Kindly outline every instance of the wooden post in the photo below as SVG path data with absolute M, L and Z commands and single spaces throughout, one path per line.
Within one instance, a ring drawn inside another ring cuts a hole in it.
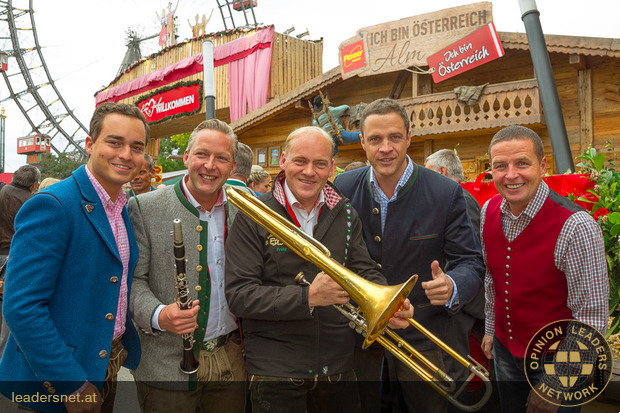
M 416 73 L 412 73 L 412 97 L 416 97 L 419 96 L 419 88 L 420 78 L 420 74 Z
M 429 139 L 425 139 L 427 140 L 424 140 L 424 160 L 434 152 L 433 147 L 433 140 Z
M 580 122 L 580 141 L 581 147 L 580 154 L 586 151 L 588 147 L 593 145 L 593 134 L 592 93 L 592 76 L 591 69 L 583 69 L 578 71 L 578 87 Z
M 417 73 L 412 73 L 412 97 L 430 94 L 432 93 L 432 79 L 430 75 L 425 75 Z

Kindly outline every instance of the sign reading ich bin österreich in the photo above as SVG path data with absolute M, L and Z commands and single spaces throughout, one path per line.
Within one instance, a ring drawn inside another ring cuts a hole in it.
M 488 25 L 476 31 L 468 36 L 449 46 L 428 58 L 428 62 L 429 68 L 432 72 L 433 81 L 437 83 L 484 64 L 503 56 L 504 52 L 500 39 L 493 23 L 489 23 Z
M 358 30 L 356 36 L 342 42 L 339 47 L 339 59 L 342 77 L 346 79 L 354 75 L 367 76 L 403 70 L 411 66 L 426 66 L 428 57 L 434 54 L 492 22 L 492 3 L 487 1 L 460 6 L 367 27 Z
M 192 112 L 200 108 L 200 83 L 196 83 L 185 86 L 180 86 L 173 89 L 166 90 L 153 95 L 136 103 L 137 107 L 143 112 L 146 118 L 147 122 L 155 122 L 167 117 L 173 116 L 178 114 Z

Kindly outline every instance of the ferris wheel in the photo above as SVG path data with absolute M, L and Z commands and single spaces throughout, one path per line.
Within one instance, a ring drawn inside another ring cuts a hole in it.
M 0 65 L 6 69 L 1 71 L 7 90 L 2 90 L 0 96 L 0 104 L 5 101 L 12 100 L 20 110 L 32 129 L 32 135 L 45 135 L 50 137 L 50 148 L 57 153 L 75 153 L 87 158 L 87 154 L 82 143 L 88 134 L 88 128 L 83 125 L 63 98 L 50 74 L 42 53 L 42 49 L 39 43 L 34 17 L 33 0 L 0 0 L 0 51 L 5 55 L 0 57 L 8 60 L 7 65 Z

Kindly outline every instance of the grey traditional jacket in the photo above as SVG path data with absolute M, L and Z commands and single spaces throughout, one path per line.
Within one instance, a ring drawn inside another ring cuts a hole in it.
M 181 336 L 168 332 L 153 330 L 151 320 L 154 312 L 160 304 L 167 305 L 175 301 L 175 273 L 172 232 L 174 219 L 180 219 L 182 224 L 184 243 L 187 260 L 186 269 L 191 300 L 200 299 L 200 309 L 197 322 L 198 326 L 194 333 L 194 349 L 196 356 L 199 351 L 199 345 L 204 339 L 209 312 L 209 303 L 211 283 L 207 265 L 207 222 L 200 220 L 196 208 L 191 205 L 182 192 L 179 181 L 174 185 L 131 198 L 128 203 L 128 207 L 140 254 L 134 277 L 130 307 L 132 317 L 138 328 L 143 356 L 138 368 L 133 372 L 135 379 L 156 387 L 180 390 L 190 390 L 197 379 L 195 374 L 188 376 L 180 371 L 179 366 L 182 357 L 183 347 Z M 228 312 L 227 305 L 223 311 Z

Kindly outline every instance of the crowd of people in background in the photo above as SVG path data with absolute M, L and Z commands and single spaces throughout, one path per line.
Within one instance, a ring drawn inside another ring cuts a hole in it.
M 470 372 L 407 323 L 411 316 L 463 356 L 472 353 L 471 342 L 487 356 L 485 364 L 494 374 L 501 412 L 554 411 L 558 400 L 544 399 L 532 389 L 525 348 L 535 332 L 554 320 L 575 319 L 606 332 L 609 288 L 602 231 L 588 213 L 551 190 L 542 179 L 547 169 L 541 138 L 532 130 L 518 125 L 504 128 L 492 138 L 488 151 L 493 179 L 499 194 L 481 206 L 460 184 L 464 180 L 461 162 L 454 150 L 439 150 L 418 166 L 408 154 L 411 142 L 409 118 L 399 101 L 381 98 L 364 108 L 359 132 L 343 141 L 359 139 L 368 161 L 352 163 L 330 183 L 338 141 L 318 125 L 296 129 L 287 136 L 279 162 L 281 172 L 274 177 L 253 162 L 252 148 L 238 141 L 232 127 L 219 120 L 205 120 L 193 130 L 182 159 L 188 171 L 176 184 L 157 189 L 152 185 L 155 163 L 145 150 L 150 130 L 142 113 L 133 105 L 105 103 L 95 109 L 85 144 L 89 161 L 64 180 L 42 179 L 38 168 L 29 164 L 16 170 L 11 183 L 0 188 L 0 258 L 7 259 L 2 308 L 4 317 L 1 335 L 0 394 L 27 407 L 42 412 L 113 412 L 118 372 L 122 365 L 132 371 L 141 412 L 373 412 L 388 411 L 443 412 L 458 411 L 405 364 L 377 343 L 363 350 L 364 337 L 349 327 L 349 320 L 335 308 L 351 301 L 351 291 L 233 205 L 226 191 L 244 191 L 298 231 L 324 245 L 334 263 L 377 285 L 398 285 L 417 273 L 418 283 L 388 323 L 401 337 L 458 383 L 464 383 Z M 179 267 L 170 233 L 175 218 L 182 223 L 185 268 Z M 200 363 L 196 371 L 182 372 L 178 364 L 188 352 Z M 181 292 L 190 304 L 186 310 L 178 306 Z

